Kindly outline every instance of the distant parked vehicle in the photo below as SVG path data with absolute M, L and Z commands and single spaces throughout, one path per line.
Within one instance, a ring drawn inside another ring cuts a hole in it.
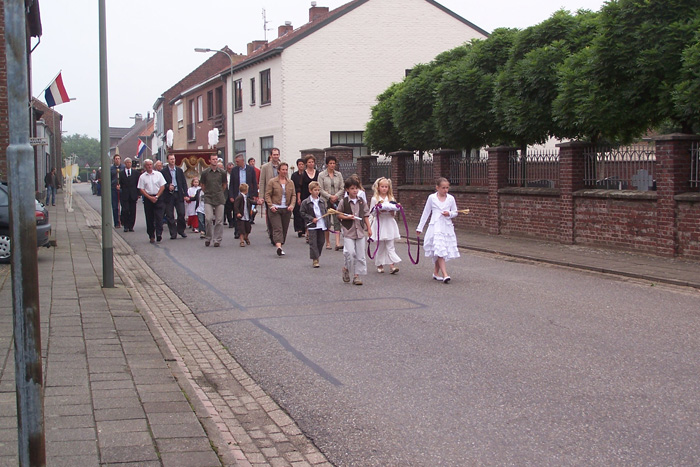
M 10 217 L 9 208 L 9 195 L 7 183 L 0 183 L 0 263 L 8 263 L 11 259 Z M 50 247 L 51 226 L 49 222 L 49 215 L 48 211 L 43 204 L 35 200 L 35 212 L 37 228 L 37 247 Z

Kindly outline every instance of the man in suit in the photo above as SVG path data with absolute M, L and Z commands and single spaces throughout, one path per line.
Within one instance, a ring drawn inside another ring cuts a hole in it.
M 166 187 L 164 193 L 165 215 L 168 225 L 171 240 L 176 239 L 178 234 L 183 238 L 187 237 L 186 233 L 185 202 L 190 200 L 187 194 L 187 184 L 184 173 L 181 168 L 175 165 L 175 156 L 171 154 L 167 158 L 168 164 L 163 168 L 161 172 L 166 182 Z M 174 210 L 177 214 L 177 220 L 175 219 Z
M 273 178 L 278 176 L 278 170 L 280 162 L 280 150 L 277 148 L 272 148 L 270 154 L 270 160 L 261 167 L 261 172 L 259 182 L 259 189 L 263 196 L 265 195 L 267 182 Z M 270 223 L 269 210 L 266 216 L 267 231 L 270 238 L 271 244 L 275 245 L 272 235 L 272 227 Z
M 119 175 L 123 171 L 125 167 L 123 163 L 121 163 L 121 156 L 118 154 L 113 157 L 113 163 L 110 168 L 111 179 L 112 205 L 113 219 L 115 228 L 121 228 L 119 210 L 120 206 L 119 202 L 119 198 L 121 194 L 117 187 Z
M 237 154 L 235 158 L 235 167 L 231 170 L 230 179 L 228 190 L 228 200 L 233 204 L 239 193 L 240 184 L 245 183 L 249 186 L 248 197 L 255 199 L 258 204 L 262 203 L 258 198 L 258 188 L 256 176 L 254 168 L 251 166 L 246 164 L 244 154 Z M 238 228 L 237 222 L 234 222 L 234 237 L 238 239 L 240 235 Z
M 132 169 L 132 159 L 127 157 L 124 161 L 125 169 L 119 173 L 118 188 L 120 190 L 121 214 L 121 221 L 124 232 L 134 232 L 133 228 L 136 220 L 136 208 L 139 195 L 138 182 L 141 172 L 137 169 Z

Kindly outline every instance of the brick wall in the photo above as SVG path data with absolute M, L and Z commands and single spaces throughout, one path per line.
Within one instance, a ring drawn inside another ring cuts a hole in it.
M 681 200 L 678 201 L 677 212 L 678 255 L 689 259 L 700 260 L 700 194 L 694 193 L 684 196 L 680 196 Z M 686 200 L 681 199 L 686 197 Z
M 500 198 L 500 230 L 501 234 L 524 236 L 555 241 L 559 240 L 558 222 L 560 209 L 559 195 L 545 196 L 538 196 L 537 194 L 524 192 L 520 193 L 516 191 L 509 193 L 507 189 L 503 189 Z

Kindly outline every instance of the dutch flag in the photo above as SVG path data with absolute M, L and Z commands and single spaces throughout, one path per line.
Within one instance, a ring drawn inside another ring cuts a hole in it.
M 137 153 L 136 158 L 139 159 L 145 151 L 147 147 L 143 141 L 139 140 L 138 141 Z
M 51 84 L 45 91 L 45 100 L 48 106 L 52 107 L 69 101 L 70 99 L 63 84 L 61 72 L 60 72 Z

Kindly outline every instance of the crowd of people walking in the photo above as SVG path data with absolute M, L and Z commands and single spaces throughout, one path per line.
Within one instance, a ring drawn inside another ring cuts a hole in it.
M 173 155 L 168 155 L 166 167 L 149 159 L 143 160 L 143 170 L 133 168 L 133 161 L 127 157 L 122 164 L 119 154 L 114 157 L 110 172 L 112 176 L 112 207 L 115 227 L 134 232 L 138 197 L 142 197 L 149 243 L 161 243 L 165 224 L 171 239 L 187 238 L 187 227 L 204 239 L 204 246 L 222 247 L 224 226 L 234 229 L 234 236 L 242 247 L 250 245 L 250 234 L 258 212 L 264 212 L 267 233 L 278 257 L 286 256 L 284 249 L 291 220 L 299 238 L 306 237 L 313 268 L 318 268 L 323 250 L 343 250 L 344 262 L 341 272 L 343 282 L 362 285 L 362 276 L 367 274 L 367 256 L 373 259 L 376 272 L 398 274 L 401 260 L 395 249 L 395 241 L 401 237 L 396 215 L 403 209 L 394 197 L 391 179 L 380 177 L 374 182 L 370 201 L 357 174 L 346 178 L 337 170 L 338 162 L 333 155 L 325 157 L 325 169 L 318 172 L 316 156 L 309 154 L 296 161 L 296 169 L 290 176 L 288 164 L 280 160 L 280 149 L 272 148 L 268 162 L 258 169 L 252 157 L 246 162 L 244 154 L 239 154 L 225 167 L 216 154 L 210 154 L 208 167 L 188 185 L 185 174 Z M 459 257 L 452 219 L 459 214 L 454 198 L 449 193 L 449 182 L 442 177 L 436 181 L 436 192 L 428 197 L 416 232 L 419 237 L 424 226 L 428 223 L 424 244 L 425 255 L 434 263 L 433 279 L 446 284 L 451 280 L 446 268 L 446 261 Z

